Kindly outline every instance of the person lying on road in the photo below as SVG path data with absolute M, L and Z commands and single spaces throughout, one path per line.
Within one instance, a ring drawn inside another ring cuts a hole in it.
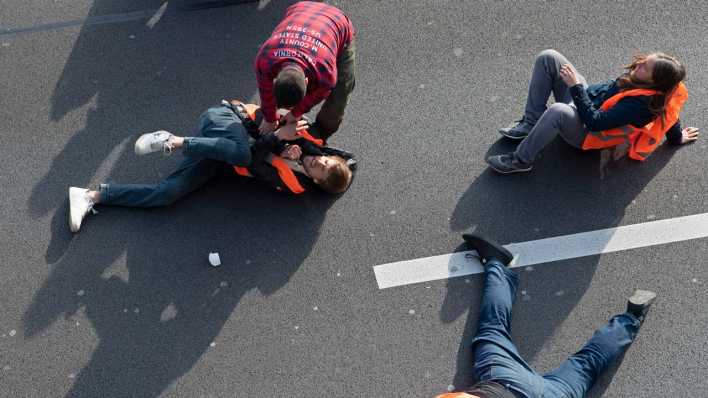
M 465 234 L 465 241 L 480 255 L 485 271 L 485 278 L 477 331 L 471 343 L 474 357 L 474 372 L 479 382 L 463 392 L 454 392 L 438 395 L 437 398 L 583 398 L 599 375 L 617 359 L 633 341 L 650 308 L 656 297 L 655 293 L 644 290 L 636 290 L 628 300 L 626 311 L 611 318 L 608 324 L 597 330 L 583 348 L 571 356 L 556 369 L 542 375 L 536 372 L 522 357 L 511 339 L 512 308 L 516 295 L 518 276 L 508 267 L 513 257 L 505 248 L 478 235 Z
M 270 183 L 278 190 L 299 194 L 315 187 L 332 194 L 344 193 L 350 185 L 357 164 L 352 154 L 338 149 L 324 146 L 307 133 L 308 120 L 286 124 L 275 131 L 262 135 L 258 131 L 257 119 L 261 117 L 257 106 L 243 104 L 237 101 L 222 101 L 221 105 L 209 109 L 202 114 L 199 121 L 200 137 L 181 137 L 165 131 L 159 131 L 142 135 L 135 143 L 135 151 L 137 155 L 161 152 L 169 155 L 180 149 L 186 158 L 171 175 L 156 184 L 124 184 L 102 183 L 98 190 L 76 187 L 69 187 L 69 225 L 72 232 L 78 232 L 85 216 L 92 212 L 95 204 L 117 206 L 140 207 L 166 206 L 200 187 L 213 178 L 226 173 L 250 177 Z

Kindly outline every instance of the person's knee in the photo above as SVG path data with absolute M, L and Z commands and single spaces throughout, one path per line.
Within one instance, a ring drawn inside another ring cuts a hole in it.
M 333 134 L 338 131 L 343 119 L 341 118 L 328 118 L 318 119 L 317 122 L 319 133 L 328 136 Z
M 199 129 L 202 130 L 209 128 L 209 126 L 213 124 L 215 115 L 215 108 L 209 108 L 200 115 L 199 120 Z
M 203 112 L 199 119 L 199 129 L 203 132 L 206 130 L 214 128 L 221 129 L 225 129 L 231 124 L 238 120 L 231 110 L 223 106 L 218 106 L 207 109 L 205 112 Z
M 548 108 L 546 112 L 554 116 L 558 119 L 565 117 L 572 116 L 574 111 L 573 107 L 568 104 L 562 103 L 554 103 Z
M 321 132 L 332 134 L 338 130 L 343 120 L 346 104 L 344 101 L 334 101 L 331 103 L 325 104 L 316 117 L 316 122 Z
M 542 60 L 555 59 L 556 59 L 562 56 L 559 52 L 553 49 L 546 49 L 537 54 L 536 59 L 540 61 Z

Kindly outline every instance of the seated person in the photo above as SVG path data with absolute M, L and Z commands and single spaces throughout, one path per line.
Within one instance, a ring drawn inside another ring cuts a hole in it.
M 681 128 L 679 114 L 689 95 L 683 81 L 686 76 L 686 68 L 675 58 L 659 52 L 635 56 L 631 63 L 625 67 L 627 71 L 616 79 L 588 86 L 585 79 L 563 55 L 554 50 L 545 50 L 538 55 L 533 68 L 524 115 L 516 126 L 498 130 L 504 137 L 521 141 L 515 152 L 487 157 L 487 162 L 494 171 L 505 174 L 530 171 L 539 153 L 559 135 L 571 146 L 584 150 L 591 150 L 612 148 L 617 157 L 626 152 L 630 159 L 644 161 L 665 141 L 671 144 L 688 144 L 698 139 L 699 130 L 694 127 Z M 552 92 L 556 102 L 547 108 L 547 102 Z
M 308 121 L 304 120 L 284 125 L 275 131 L 263 135 L 259 135 L 257 120 L 260 116 L 256 105 L 243 105 L 237 101 L 227 102 L 223 100 L 221 105 L 209 109 L 201 115 L 199 123 L 200 137 L 181 137 L 165 131 L 159 131 L 142 135 L 135 143 L 135 151 L 138 156 L 160 151 L 168 155 L 180 149 L 186 158 L 170 176 L 156 184 L 101 184 L 98 190 L 75 187 L 69 188 L 69 225 L 72 232 L 78 232 L 85 216 L 93 210 L 94 204 L 135 207 L 149 207 L 166 206 L 200 187 L 213 178 L 226 173 L 236 173 L 269 183 L 279 190 L 285 190 L 298 194 L 315 187 L 332 194 L 344 193 L 350 185 L 356 165 L 353 155 L 344 151 L 324 146 L 306 132 Z

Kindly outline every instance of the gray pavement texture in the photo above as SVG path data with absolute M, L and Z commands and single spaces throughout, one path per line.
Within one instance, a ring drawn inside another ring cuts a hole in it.
M 487 171 L 484 156 L 512 148 L 495 131 L 520 116 L 534 54 L 549 47 L 562 51 L 591 82 L 615 77 L 634 52 L 658 50 L 677 55 L 688 67 L 690 98 L 682 114 L 684 124 L 706 128 L 708 7 L 704 1 L 499 2 L 495 1 L 337 1 L 358 27 L 358 83 L 343 126 L 331 143 L 357 153 L 362 163 L 352 190 L 337 200 L 317 195 L 291 198 L 238 178 L 222 178 L 168 208 L 152 210 L 101 208 L 74 237 L 66 228 L 68 185 L 94 185 L 102 181 L 149 182 L 168 175 L 180 156 L 136 158 L 131 148 L 138 134 L 160 128 L 189 135 L 200 112 L 223 98 L 257 99 L 251 60 L 290 2 L 262 1 L 257 3 L 189 12 L 172 8 L 150 29 L 142 19 L 0 35 L 0 198 L 0 276 L 0 397 L 428 397 L 473 383 L 468 343 L 475 330 L 481 283 L 479 276 L 378 290 L 371 267 L 383 263 L 445 253 L 461 248 L 460 232 L 473 229 L 508 243 L 706 212 L 706 142 L 660 150 L 645 164 L 621 160 L 601 168 L 599 154 L 574 151 L 558 141 L 545 150 L 532 174 L 502 177 Z M 634 345 L 589 395 L 594 397 L 705 396 L 708 317 L 706 239 L 540 265 L 521 273 L 522 296 L 516 303 L 513 336 L 524 356 L 540 371 L 555 368 L 613 314 L 623 310 L 626 296 L 637 286 L 657 291 L 660 297 Z M 158 9 L 162 2 L 105 0 L 66 2 L 4 0 L 0 12 L 0 31 Z M 216 270 L 208 266 L 207 253 L 218 250 L 224 264 Z

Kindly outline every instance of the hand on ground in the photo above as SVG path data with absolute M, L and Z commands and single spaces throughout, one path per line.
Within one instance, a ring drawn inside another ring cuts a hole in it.
M 681 144 L 684 144 L 692 142 L 698 139 L 699 133 L 699 129 L 695 127 L 687 127 L 682 130 L 682 133 Z

